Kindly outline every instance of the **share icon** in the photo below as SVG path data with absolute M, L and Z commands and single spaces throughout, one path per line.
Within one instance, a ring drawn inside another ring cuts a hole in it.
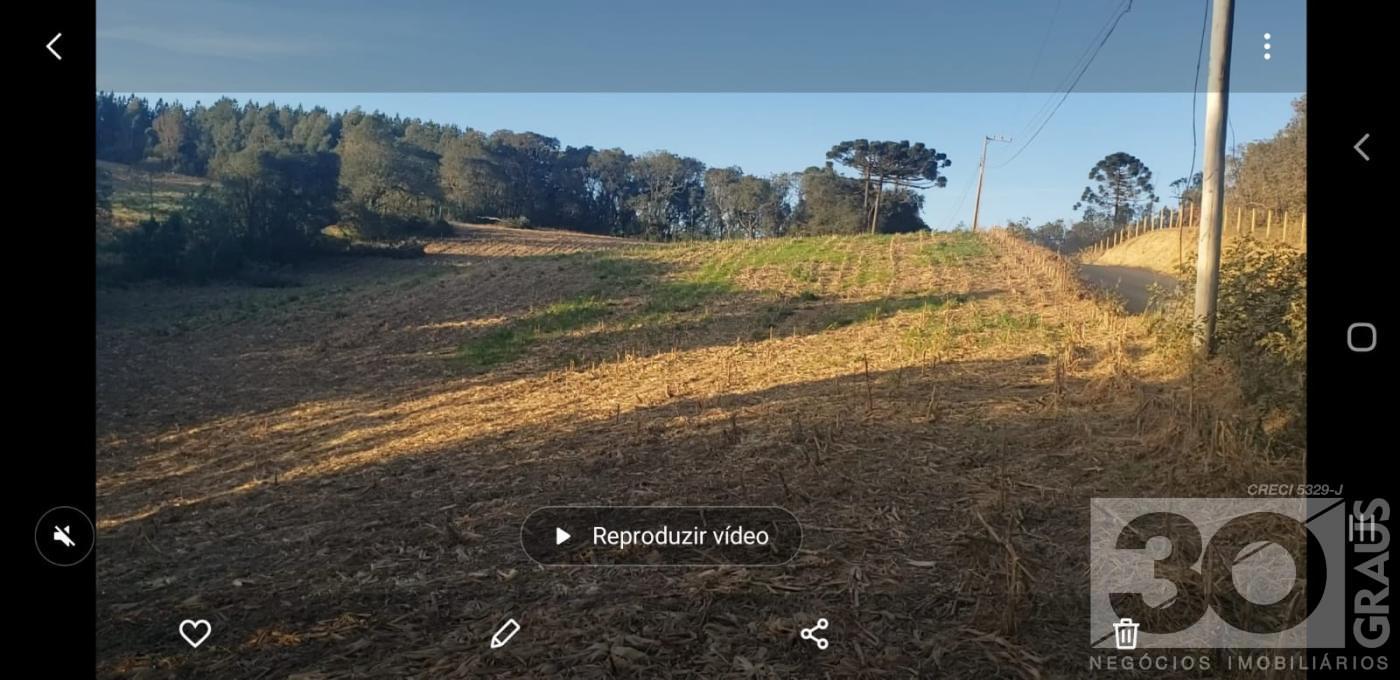
M 801 629 L 800 634 L 802 639 L 811 640 L 815 643 L 819 650 L 824 650 L 828 648 L 829 644 L 828 640 L 823 637 L 817 637 L 814 632 L 828 628 L 829 622 L 825 617 L 819 618 L 815 626 Z

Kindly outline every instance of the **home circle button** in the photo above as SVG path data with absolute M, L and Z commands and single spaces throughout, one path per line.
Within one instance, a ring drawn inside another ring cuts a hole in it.
M 1378 336 L 1376 327 L 1372 323 L 1358 322 L 1350 325 L 1347 332 L 1347 343 L 1350 351 L 1362 353 L 1369 352 L 1375 349 L 1377 345 Z

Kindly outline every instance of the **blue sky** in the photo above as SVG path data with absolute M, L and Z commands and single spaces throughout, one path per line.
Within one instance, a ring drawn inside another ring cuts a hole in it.
M 761 175 L 821 164 L 831 144 L 854 138 L 922 141 L 950 155 L 949 187 L 928 192 L 924 218 L 938 229 L 971 219 L 973 179 L 983 135 L 1012 136 L 1011 145 L 992 144 L 983 205 L 988 220 L 1069 218 L 1094 162 L 1118 150 L 1140 156 L 1154 172 L 1159 195 L 1168 196 L 1170 182 L 1200 165 L 1201 146 L 1192 142 L 1192 121 L 1203 119 L 1204 96 L 1192 111 L 1192 90 L 1206 87 L 1197 67 L 1207 0 L 884 0 L 874 3 L 803 0 L 711 0 L 701 3 L 643 1 L 503 0 L 385 2 L 372 0 L 125 0 L 97 4 L 97 84 L 100 89 L 206 103 L 221 95 L 342 110 L 357 107 L 482 129 L 532 130 L 576 146 L 620 147 L 634 154 L 661 148 Z M 1269 137 L 1288 120 L 1291 100 L 1306 89 L 1306 0 L 1236 0 L 1231 116 L 1232 144 Z M 1005 165 L 1045 118 L 1040 114 L 1085 62 L 1089 65 L 1062 107 L 1015 161 Z
M 97 86 L 114 91 L 575 92 L 708 92 L 845 91 L 1005 92 L 1057 90 L 1112 22 L 1115 30 L 1075 89 L 1080 92 L 1189 92 L 1207 0 L 768 0 L 604 0 L 414 0 L 408 3 L 373 0 L 125 0 L 96 4 Z M 1305 0 L 1236 0 L 1236 55 L 1232 86 L 1235 91 L 1294 92 L 1305 89 Z M 1262 59 L 1266 32 L 1271 34 L 1272 60 Z
M 1141 158 L 1153 171 L 1159 196 L 1170 196 L 1169 182 L 1188 174 L 1192 165 L 1192 96 L 1188 93 L 1071 94 L 1033 143 L 1006 165 L 1034 129 L 1028 129 L 1050 94 L 910 94 L 682 94 L 642 93 L 634 94 L 262 93 L 234 95 L 238 98 L 345 110 L 355 107 L 492 131 L 499 129 L 529 130 L 556 137 L 569 146 L 620 147 L 634 154 L 661 148 L 700 159 L 710 166 L 737 165 L 754 175 L 797 170 L 823 163 L 826 150 L 839 141 L 858 138 L 922 141 L 949 155 L 948 187 L 926 192 L 925 219 L 935 228 L 946 228 L 971 219 L 976 168 L 984 134 L 1012 137 L 1014 143 L 990 145 L 982 215 L 994 222 L 1030 217 L 1034 223 L 1071 216 L 1092 164 L 1112 152 L 1125 151 Z M 1291 94 L 1248 93 L 1232 96 L 1230 117 L 1236 143 L 1271 137 L 1291 116 Z M 145 93 L 153 99 L 212 102 L 219 94 Z M 1197 97 L 1195 166 L 1198 171 L 1204 98 Z

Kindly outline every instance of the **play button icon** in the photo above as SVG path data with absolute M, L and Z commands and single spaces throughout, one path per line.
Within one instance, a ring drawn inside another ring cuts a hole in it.
M 556 545 L 562 544 L 570 539 L 571 535 L 566 531 L 561 528 L 556 527 L 555 534 Z

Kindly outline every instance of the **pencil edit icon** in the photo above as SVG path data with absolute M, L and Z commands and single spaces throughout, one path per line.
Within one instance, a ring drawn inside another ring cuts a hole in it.
M 510 618 L 497 629 L 490 640 L 490 649 L 496 649 L 505 646 L 516 634 L 520 630 L 520 626 L 514 618 Z

